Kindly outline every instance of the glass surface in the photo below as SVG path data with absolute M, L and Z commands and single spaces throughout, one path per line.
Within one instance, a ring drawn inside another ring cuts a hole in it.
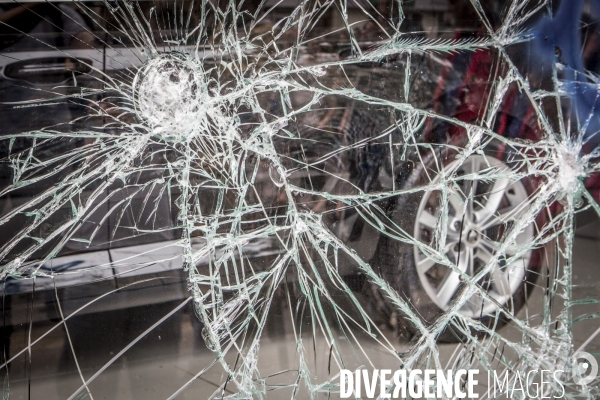
M 600 357 L 600 278 L 596 271 L 599 252 L 600 146 L 600 0 L 584 0 L 241 1 L 159 0 L 151 1 L 104 1 L 0 2 L 0 277 L 2 281 L 2 352 L 0 367 L 4 399 L 161 398 L 348 398 L 345 374 L 404 371 L 443 370 L 455 377 L 462 370 L 480 370 L 477 384 L 466 375 L 453 386 L 454 393 L 411 397 L 453 398 L 471 383 L 478 398 L 599 398 L 597 362 Z M 380 381 L 372 395 L 367 385 L 349 398 L 378 398 Z M 401 383 L 382 384 L 391 394 Z

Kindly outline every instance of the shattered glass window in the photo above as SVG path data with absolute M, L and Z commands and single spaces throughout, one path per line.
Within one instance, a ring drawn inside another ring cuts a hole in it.
M 249 399 L 410 398 L 600 398 L 600 342 L 599 207 L 600 189 L 600 0 L 167 0 L 45 1 L 0 1 L 0 270 L 2 301 L 0 375 L 3 399 L 166 398 Z M 426 371 L 448 372 L 453 384 L 429 383 Z

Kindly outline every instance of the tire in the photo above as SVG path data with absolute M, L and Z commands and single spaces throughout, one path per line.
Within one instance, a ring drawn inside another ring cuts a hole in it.
M 432 326 L 447 310 L 466 285 L 458 274 L 448 267 L 433 261 L 422 252 L 417 243 L 435 247 L 436 238 L 442 237 L 442 190 L 418 190 L 413 194 L 398 197 L 389 216 L 394 223 L 416 241 L 408 243 L 382 235 L 372 263 L 384 279 L 407 301 L 426 326 Z M 511 182 L 503 179 L 481 180 L 464 178 L 456 181 L 457 187 L 448 194 L 446 246 L 442 250 L 450 261 L 468 276 L 480 271 L 498 247 L 492 242 L 502 243 L 504 237 L 523 210 L 518 206 L 535 192 L 535 182 L 527 179 Z M 506 169 L 517 171 L 520 167 L 518 152 L 503 150 L 501 145 L 489 144 L 484 154 L 472 155 L 462 162 L 456 161 L 456 153 L 447 146 L 439 146 L 438 151 L 421 154 L 412 171 L 402 185 L 403 189 L 423 188 L 440 180 L 440 171 L 454 171 L 452 176 L 468 175 L 479 172 Z M 508 265 L 504 256 L 499 256 L 499 269 L 480 280 L 480 286 L 503 307 L 515 315 L 526 302 L 527 286 L 534 283 L 541 265 L 542 249 L 530 249 Z M 479 320 L 485 325 L 499 327 L 507 322 L 495 303 L 475 295 L 458 312 L 463 316 Z M 366 285 L 368 290 L 399 335 L 409 338 L 419 333 L 408 319 L 398 315 L 387 299 L 381 304 L 384 297 L 374 285 Z M 541 222 L 539 216 L 535 222 L 530 224 L 518 234 L 517 241 L 521 244 L 533 239 Z M 450 323 L 437 338 L 443 342 L 456 342 L 465 339 Z M 469 202 L 466 194 L 474 187 L 473 202 Z M 514 248 L 508 247 L 507 256 L 514 254 Z M 499 222 L 498 215 L 504 216 L 504 222 Z M 458 202 L 461 197 L 465 204 Z

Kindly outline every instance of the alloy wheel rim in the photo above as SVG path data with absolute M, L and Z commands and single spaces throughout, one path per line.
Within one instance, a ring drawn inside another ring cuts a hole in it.
M 511 170 L 506 164 L 492 156 L 472 155 L 462 162 L 456 161 L 445 167 L 445 172 L 455 171 L 457 177 L 466 176 L 447 190 L 448 206 L 442 207 L 442 191 L 426 191 L 417 210 L 414 232 L 415 241 L 414 258 L 419 279 L 428 296 L 442 310 L 447 310 L 464 287 L 464 282 L 493 264 L 492 270 L 477 282 L 481 289 L 471 296 L 459 310 L 460 315 L 475 318 L 494 313 L 499 307 L 507 304 L 522 284 L 532 256 L 532 249 L 520 249 L 521 245 L 530 242 L 534 235 L 534 226 L 530 224 L 520 231 L 513 242 L 505 244 L 505 238 L 522 212 L 529 196 L 522 180 L 513 182 L 498 172 Z M 455 266 L 458 271 L 434 260 L 436 250 Z M 500 177 L 495 179 L 477 179 L 483 173 Z M 442 175 L 438 175 L 432 183 L 438 183 Z M 429 257 L 422 251 L 434 250 Z

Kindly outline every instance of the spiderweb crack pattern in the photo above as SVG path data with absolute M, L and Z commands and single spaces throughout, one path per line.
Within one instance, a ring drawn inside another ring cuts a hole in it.
M 40 90 L 39 98 L 3 104 L 6 109 L 49 115 L 53 107 L 78 108 L 68 119 L 31 129 L 8 130 L 2 136 L 2 168 L 11 178 L 4 179 L 0 194 L 6 201 L 0 224 L 14 233 L 0 244 L 1 274 L 5 282 L 47 278 L 57 282 L 68 273 L 45 268 L 56 257 L 140 238 L 174 251 L 139 265 L 124 259 L 88 267 L 98 273 L 115 270 L 117 274 L 181 258 L 191 297 L 151 326 L 150 331 L 190 302 L 202 324 L 202 337 L 215 360 L 174 393 L 175 398 L 211 368 L 222 368 L 225 377 L 213 398 L 262 398 L 276 396 L 319 398 L 339 392 L 339 369 L 378 368 L 379 359 L 366 349 L 376 347 L 390 358 L 395 368 L 484 369 L 511 376 L 507 384 L 514 385 L 515 373 L 545 369 L 569 374 L 574 351 L 572 266 L 575 213 L 588 209 L 600 210 L 587 181 L 599 172 L 594 136 L 598 113 L 586 90 L 597 91 L 598 77 L 547 45 L 546 28 L 563 15 L 567 6 L 542 1 L 464 2 L 477 21 L 468 34 L 435 38 L 406 30 L 410 5 L 401 2 L 300 1 L 292 6 L 269 3 L 192 1 L 163 2 L 105 1 L 107 15 L 99 14 L 98 7 L 81 1 L 70 5 L 91 24 L 83 30 L 94 38 L 63 32 L 81 51 L 48 44 L 42 45 L 89 68 L 92 84 L 84 86 L 75 66 L 69 80 Z M 259 366 L 262 339 L 278 301 L 288 305 L 283 318 L 292 322 L 296 369 L 264 373 Z M 565 384 L 567 398 L 598 397 L 597 380 L 585 385 Z M 70 398 L 93 392 L 88 385 L 127 351 L 126 347 L 91 377 L 81 375 L 81 386 Z M 328 350 L 327 373 L 316 367 L 316 340 Z M 439 346 L 448 339 L 460 342 L 448 358 Z M 362 280 L 358 293 L 346 277 L 348 268 Z M 538 292 L 542 309 L 531 310 L 525 300 Z M 293 372 L 286 384 L 273 384 L 272 376 Z M 391 330 L 412 337 L 400 348 Z M 334 18 L 341 23 L 335 29 L 322 23 Z M 526 53 L 540 62 L 528 64 L 520 55 Z M 556 382 L 544 395 L 561 393 Z M 384 328 L 374 309 L 384 315 Z

